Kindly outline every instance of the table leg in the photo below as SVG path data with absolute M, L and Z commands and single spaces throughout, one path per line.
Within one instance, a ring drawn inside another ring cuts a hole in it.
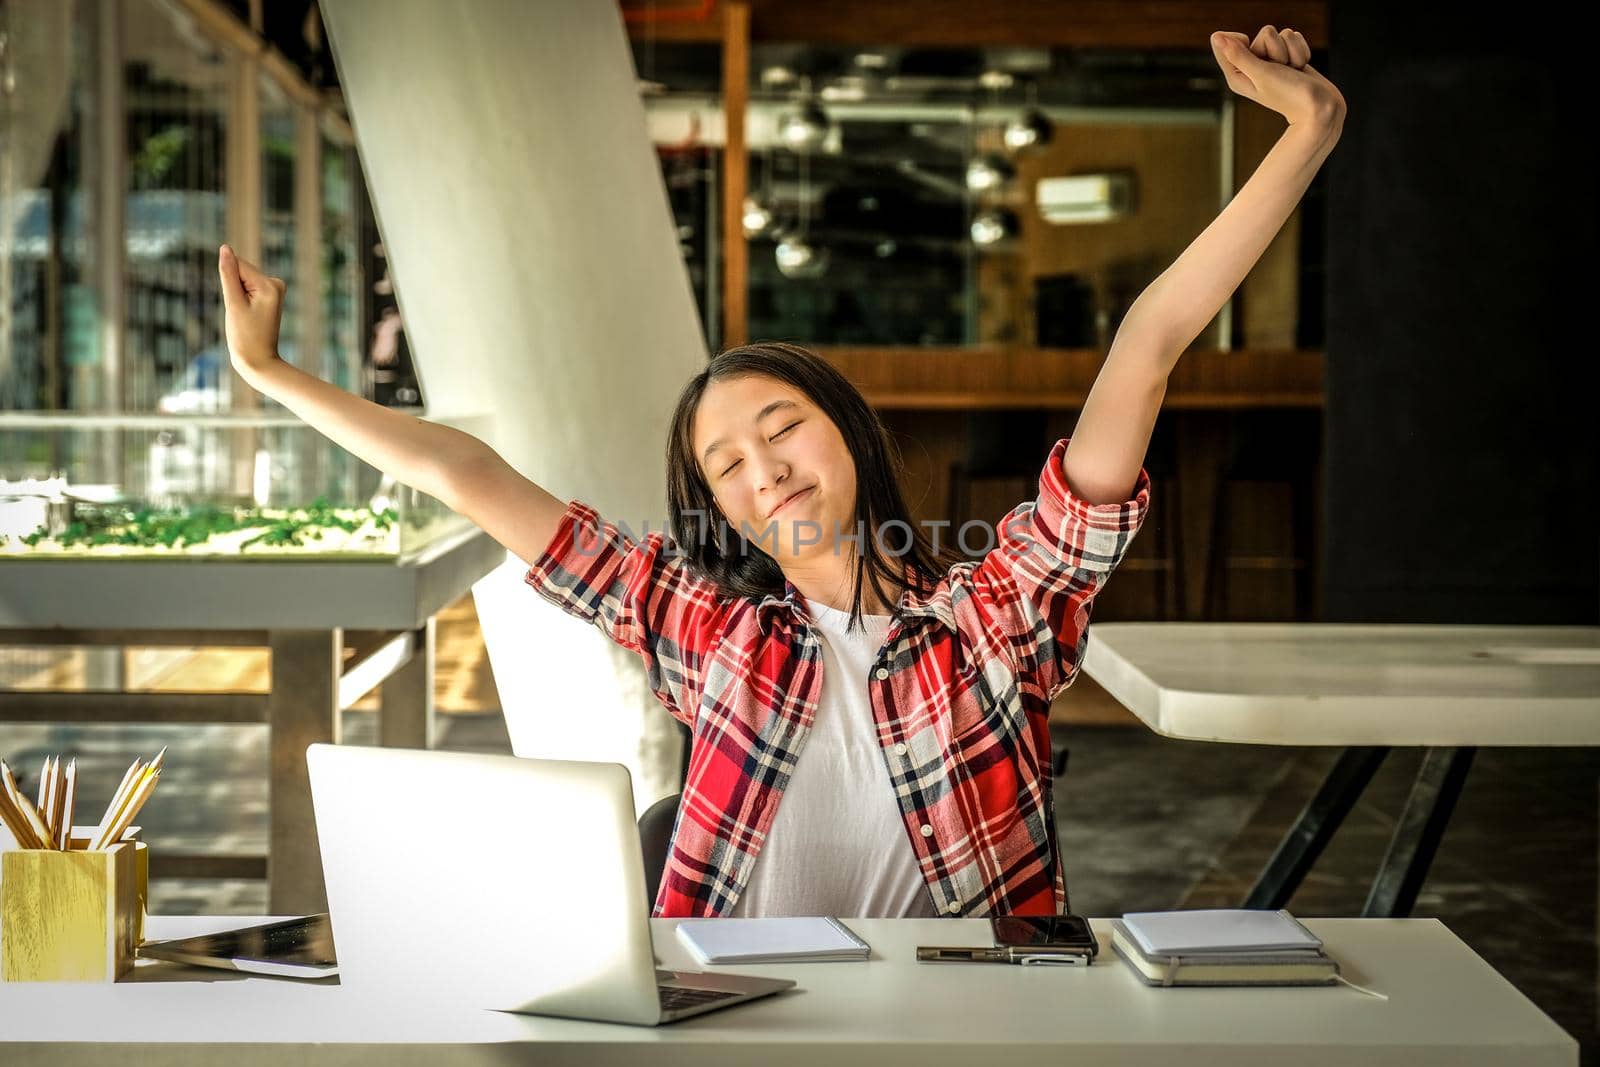
M 1362 913 L 1363 917 L 1409 917 L 1469 771 L 1476 750 L 1472 747 L 1432 748 L 1427 750 L 1387 852 L 1375 878 Z
M 435 617 L 429 617 L 424 626 L 412 632 L 414 640 L 411 658 L 380 685 L 380 707 L 378 729 L 378 741 L 381 746 L 424 749 L 433 747 L 435 736 L 434 676 L 436 636 Z
M 343 634 L 340 629 L 270 631 L 267 638 L 271 652 L 271 689 L 268 696 L 270 824 L 268 870 L 268 912 L 279 915 L 317 913 L 327 909 L 305 752 L 312 742 L 339 743 L 339 681 L 342 669 Z
M 1389 752 L 1387 747 L 1351 747 L 1345 749 L 1317 792 L 1283 840 L 1241 906 L 1245 908 L 1274 910 L 1284 908 Z

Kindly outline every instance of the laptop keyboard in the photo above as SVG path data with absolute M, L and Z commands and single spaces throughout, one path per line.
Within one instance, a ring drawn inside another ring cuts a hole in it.
M 673 1011 L 696 1007 L 710 1002 L 722 1000 L 741 995 L 731 991 L 658 986 L 658 997 L 663 1011 Z

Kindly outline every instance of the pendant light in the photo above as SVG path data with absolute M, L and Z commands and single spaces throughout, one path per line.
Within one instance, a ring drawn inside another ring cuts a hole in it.
M 1008 150 L 1015 152 L 1029 147 L 1047 145 L 1053 137 L 1054 123 L 1037 107 L 1037 82 L 1030 81 L 1027 88 L 1029 106 L 1025 111 L 1007 123 L 1003 132 L 1003 140 Z
M 785 235 L 775 249 L 775 259 L 780 272 L 789 278 L 799 280 L 812 279 L 820 276 L 828 269 L 829 249 L 816 249 L 808 239 L 810 209 L 809 204 L 809 151 L 802 150 L 799 154 L 800 174 L 800 225 L 797 233 Z
M 773 231 L 775 217 L 772 208 L 772 180 L 773 158 L 770 142 L 764 149 L 762 192 L 759 196 L 746 196 L 743 201 L 742 224 L 745 237 L 749 240 L 770 236 Z

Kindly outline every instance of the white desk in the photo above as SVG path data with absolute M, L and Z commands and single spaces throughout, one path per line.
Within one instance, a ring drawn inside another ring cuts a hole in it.
M 916 963 L 916 944 L 990 944 L 986 919 L 848 920 L 875 950 L 867 962 L 728 967 L 715 970 L 797 978 L 798 989 L 663 1027 L 645 1028 L 479 1011 L 400 1011 L 334 983 L 248 977 L 145 960 L 128 980 L 114 985 L 0 984 L 0 1064 L 123 1067 L 132 1061 L 176 1065 L 381 1064 L 385 1067 L 520 1063 L 732 1065 L 963 1065 L 979 1062 L 1109 1064 L 1172 1067 L 1359 1064 L 1363 1066 L 1576 1065 L 1578 1043 L 1436 920 L 1306 919 L 1353 981 L 1390 996 L 1385 1002 L 1344 987 L 1244 989 L 1148 988 L 1109 949 L 1108 920 L 1092 920 L 1103 946 L 1100 961 L 1088 968 Z M 181 936 L 257 922 L 249 917 L 152 918 L 150 937 Z M 671 931 L 676 920 L 654 920 L 656 950 L 666 967 L 693 968 Z
M 1429 750 L 1363 912 L 1371 917 L 1409 914 L 1478 746 L 1600 746 L 1600 628 L 1312 624 L 1109 623 L 1091 625 L 1082 669 L 1158 734 L 1183 739 L 1261 744 L 1349 746 L 1259 879 L 1244 906 L 1276 908 L 1284 906 L 1392 746 L 1427 746 Z

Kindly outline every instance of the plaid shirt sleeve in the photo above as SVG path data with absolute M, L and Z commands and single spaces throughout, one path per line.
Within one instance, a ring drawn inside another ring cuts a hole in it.
M 1151 484 L 1146 470 L 1139 470 L 1131 498 L 1126 502 L 1094 505 L 1077 498 L 1066 485 L 1063 464 L 1068 438 L 1056 442 L 1040 475 L 1038 499 L 1017 505 L 1002 521 L 995 547 L 987 553 L 972 573 L 972 592 L 1015 656 L 1019 682 L 1036 686 L 1047 703 L 1074 680 L 1085 648 L 1091 603 L 1127 550 L 1147 514 Z
M 651 689 L 676 719 L 693 729 L 703 663 L 714 645 L 723 604 L 714 583 L 693 573 L 673 541 L 663 532 L 647 532 L 642 540 L 634 541 L 583 502 L 570 501 L 550 543 L 526 574 L 525 581 L 541 596 L 576 617 L 597 626 L 610 640 L 642 657 Z

